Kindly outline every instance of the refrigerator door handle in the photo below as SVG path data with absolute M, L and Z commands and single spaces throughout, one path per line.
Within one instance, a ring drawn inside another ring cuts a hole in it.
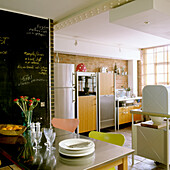
M 75 73 L 72 73 L 72 86 L 75 87 Z
M 75 89 L 72 89 L 72 103 L 75 103 Z

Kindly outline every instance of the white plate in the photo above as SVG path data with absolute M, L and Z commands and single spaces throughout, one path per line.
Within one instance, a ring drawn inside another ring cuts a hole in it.
M 73 157 L 77 157 L 86 156 L 93 153 L 95 150 L 93 147 L 91 150 L 85 153 L 78 154 L 74 153 L 69 153 L 61 152 L 59 149 L 59 153 L 66 156 Z
M 59 147 L 59 152 L 65 153 L 68 154 L 82 154 L 87 153 L 93 151 L 94 151 L 94 147 L 91 148 L 86 150 L 69 150 Z
M 71 138 L 73 139 L 68 139 L 64 140 L 59 143 L 59 147 L 64 148 L 62 149 L 73 150 L 86 150 L 92 148 L 96 147 L 95 146 L 94 142 L 90 140 L 78 138 Z M 68 146 L 70 145 L 74 145 L 84 143 L 85 142 L 89 142 L 88 146 L 82 147 L 76 147 L 72 148 Z

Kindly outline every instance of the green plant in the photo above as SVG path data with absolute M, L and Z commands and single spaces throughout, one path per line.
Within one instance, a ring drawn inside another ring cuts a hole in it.
M 129 86 L 127 89 L 126 87 L 126 91 L 131 91 L 131 88 Z

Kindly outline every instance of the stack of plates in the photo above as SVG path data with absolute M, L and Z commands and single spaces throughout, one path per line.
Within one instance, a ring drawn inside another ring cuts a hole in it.
M 85 156 L 91 154 L 95 151 L 95 145 L 93 141 L 85 139 L 77 138 L 73 138 L 75 139 L 68 139 L 64 140 L 59 143 L 59 153 L 66 156 L 77 157 Z

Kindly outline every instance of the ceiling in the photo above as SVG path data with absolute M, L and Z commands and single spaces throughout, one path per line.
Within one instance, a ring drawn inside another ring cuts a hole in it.
M 109 22 L 109 11 L 106 12 L 88 19 L 80 22 L 73 25 L 71 25 L 55 32 L 59 35 L 58 36 L 64 35 L 65 36 L 73 37 L 73 39 L 90 40 L 95 42 L 99 42 L 102 44 L 107 45 L 111 45 L 116 47 L 137 48 L 143 48 L 157 46 L 166 44 L 170 44 L 170 40 L 156 36 L 133 29 L 119 25 L 115 24 Z
M 0 8 L 2 8 L 17 11 L 23 13 L 25 13 L 43 17 L 52 19 L 56 21 L 58 21 L 75 13 L 83 9 L 101 2 L 104 0 L 0 0 Z
M 66 27 L 62 29 L 54 31 L 56 35 L 65 36 L 82 39 L 105 44 L 105 45 L 109 45 L 122 47 L 133 48 L 143 48 L 157 46 L 161 45 L 170 44 L 170 32 L 167 32 L 168 36 L 166 37 L 161 35 L 162 33 L 159 36 L 159 29 L 163 27 L 161 26 L 162 22 L 158 23 L 154 28 L 157 33 L 156 35 L 153 35 L 151 31 L 149 32 L 141 30 L 137 28 L 132 28 L 125 26 L 127 25 L 122 25 L 113 21 L 111 24 L 109 21 L 109 10 L 98 15 L 89 18 L 72 25 Z M 0 0 L 0 8 L 2 8 L 19 12 L 43 17 L 52 19 L 56 22 L 59 22 L 65 18 L 72 16 L 80 11 L 105 1 L 103 0 L 60 0 Z M 134 20 L 134 22 L 138 21 L 138 17 L 135 18 L 129 18 L 129 22 L 130 21 Z M 166 23 L 167 30 L 170 28 L 170 22 Z M 125 6 L 132 3 L 132 2 L 129 3 L 122 6 Z M 114 0 L 117 1 L 122 1 L 120 0 Z M 126 22 L 128 23 L 128 19 Z

